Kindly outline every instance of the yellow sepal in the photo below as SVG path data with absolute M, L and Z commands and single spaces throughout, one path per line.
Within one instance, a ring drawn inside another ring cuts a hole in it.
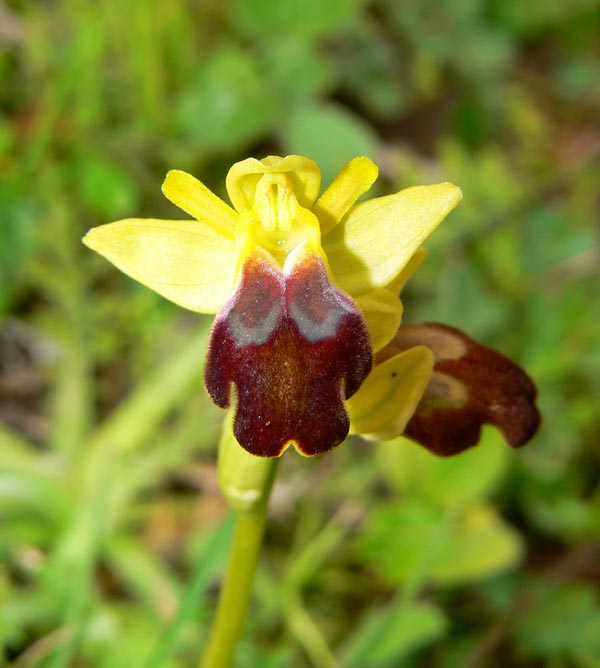
M 206 223 L 216 231 L 232 239 L 234 235 L 234 230 L 238 215 L 232 208 L 212 192 L 200 181 L 188 173 L 178 170 L 172 170 L 167 173 L 162 186 L 162 192 L 170 201 L 191 216 L 202 222 Z
M 358 157 L 348 162 L 317 201 L 313 210 L 321 222 L 321 233 L 325 234 L 339 222 L 360 196 L 368 190 L 377 178 L 378 174 L 378 167 L 368 157 Z
M 190 310 L 203 313 L 216 313 L 233 291 L 235 279 L 237 252 L 235 243 L 214 231 L 209 225 L 199 221 L 177 221 L 153 219 L 126 219 L 91 229 L 83 239 L 83 243 L 105 257 L 126 274 L 179 305 Z
M 396 333 L 400 325 L 402 314 L 402 304 L 394 292 L 386 289 L 380 289 L 359 297 L 355 300 L 366 321 L 369 330 L 373 352 L 376 352 L 389 343 Z
M 462 198 L 461 189 L 449 183 L 408 188 L 393 195 L 374 199 L 357 205 L 347 215 L 321 242 L 334 272 L 334 277 L 337 285 L 351 295 L 355 297 L 388 285 L 398 276 L 425 239 Z
M 401 435 L 414 412 L 425 390 L 433 369 L 433 355 L 429 349 L 424 346 L 416 346 L 375 366 L 357 393 L 346 403 L 351 421 L 351 433 L 358 433 L 367 438 L 375 440 L 386 440 Z

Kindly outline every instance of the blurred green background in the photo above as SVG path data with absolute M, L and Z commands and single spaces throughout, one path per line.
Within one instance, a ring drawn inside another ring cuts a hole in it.
M 125 216 L 184 217 L 160 195 L 161 180 L 170 167 L 190 171 L 221 194 L 229 165 L 246 157 L 297 152 L 319 161 L 326 184 L 348 158 L 368 154 L 380 167 L 379 195 L 415 184 L 450 180 L 464 188 L 464 201 L 427 244 L 432 253 L 406 292 L 405 320 L 441 320 L 518 359 L 538 383 L 544 425 L 532 443 L 519 452 L 510 451 L 493 430 L 486 430 L 480 447 L 451 460 L 439 460 L 407 441 L 373 445 L 355 440 L 313 461 L 287 452 L 273 498 L 267 540 L 238 666 L 321 668 L 597 668 L 600 664 L 600 281 L 599 204 L 600 182 L 600 3 L 596 0 L 404 0 L 305 0 L 108 1 L 60 0 L 49 2 L 6 0 L 0 6 L 0 661 L 19 668 L 187 668 L 195 665 L 213 607 L 232 524 L 215 482 L 215 451 L 222 417 L 202 388 L 202 359 L 209 320 L 181 310 L 129 279 L 79 243 L 87 228 Z

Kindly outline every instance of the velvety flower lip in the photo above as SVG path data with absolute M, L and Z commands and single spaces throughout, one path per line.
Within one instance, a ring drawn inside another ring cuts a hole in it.
M 373 361 L 368 332 L 360 312 L 349 298 L 329 284 L 322 260 L 318 255 L 309 255 L 286 277 L 262 258 L 254 257 L 245 263 L 236 295 L 218 316 L 213 327 L 206 368 L 206 386 L 215 403 L 227 409 L 231 401 L 231 385 L 235 387 L 236 412 L 232 428 L 236 437 L 251 453 L 261 456 L 279 456 L 291 442 L 304 455 L 316 454 L 337 446 L 348 434 L 349 420 L 343 402 L 355 393 L 369 373 Z M 256 419 L 256 415 L 265 415 L 267 419 Z
M 535 435 L 541 420 L 535 401 L 537 393 L 534 383 L 520 367 L 500 353 L 478 343 L 456 328 L 435 322 L 401 326 L 391 343 L 377 354 L 376 363 L 383 364 L 403 351 L 411 352 L 418 345 L 424 345 L 432 352 L 434 360 L 433 371 L 421 399 L 406 426 L 404 434 L 438 455 L 445 456 L 456 454 L 479 443 L 481 427 L 486 423 L 495 425 L 503 434 L 509 445 L 516 448 L 525 444 Z
M 311 455 L 327 451 L 342 441 L 350 429 L 389 437 L 402 431 L 426 387 L 433 368 L 433 353 L 424 345 L 398 353 L 387 363 L 371 368 L 373 354 L 387 345 L 397 332 L 403 308 L 397 293 L 423 257 L 420 245 L 461 199 L 460 189 L 449 183 L 412 187 L 391 195 L 355 204 L 377 178 L 377 168 L 368 158 L 360 157 L 349 162 L 320 196 L 320 170 L 310 158 L 292 156 L 245 160 L 232 166 L 226 181 L 231 207 L 192 176 L 176 169 L 168 173 L 162 188 L 165 196 L 196 220 L 126 219 L 90 230 L 83 241 L 129 275 L 174 302 L 196 312 L 218 314 L 212 329 L 206 368 L 206 388 L 217 405 L 234 407 L 233 429 L 238 442 L 250 453 L 264 457 L 276 456 L 292 443 L 301 454 Z

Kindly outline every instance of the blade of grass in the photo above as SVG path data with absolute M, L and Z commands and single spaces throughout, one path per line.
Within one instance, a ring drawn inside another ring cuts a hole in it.
M 75 654 L 86 624 L 92 596 L 95 563 L 103 548 L 104 536 L 110 532 L 115 521 L 111 514 L 113 507 L 111 497 L 121 455 L 138 446 L 153 434 L 154 430 L 180 400 L 201 372 L 206 344 L 206 328 L 202 327 L 199 336 L 192 336 L 190 342 L 151 375 L 98 429 L 89 440 L 82 463 L 77 497 L 73 499 L 74 514 L 48 565 L 47 574 L 50 579 L 63 580 L 62 625 L 72 632 L 67 635 L 65 643 L 58 647 L 49 663 L 49 668 L 67 668 Z
M 93 434 L 89 448 L 94 449 L 110 449 L 114 455 L 135 449 L 145 440 L 151 436 L 169 411 L 178 403 L 195 381 L 202 377 L 208 334 L 206 326 L 202 326 L 198 331 L 190 335 L 190 340 L 181 350 L 154 373 L 127 398 L 122 403 Z
M 202 594 L 207 588 L 215 574 L 222 568 L 232 536 L 234 524 L 234 519 L 232 515 L 216 530 L 197 564 L 192 580 L 186 588 L 178 609 L 177 615 L 167 627 L 144 663 L 140 664 L 140 668 L 160 668 L 172 654 L 184 626 L 191 621 L 197 621 L 205 604 L 202 600 Z

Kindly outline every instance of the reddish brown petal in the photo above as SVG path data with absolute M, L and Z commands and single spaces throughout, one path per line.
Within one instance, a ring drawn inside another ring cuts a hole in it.
M 416 345 L 425 345 L 433 351 L 435 360 L 433 374 L 422 399 L 404 433 L 438 455 L 446 456 L 456 454 L 478 443 L 483 423 L 495 424 L 512 447 L 520 447 L 533 437 L 540 423 L 540 416 L 535 405 L 536 387 L 523 370 L 503 355 L 474 341 L 456 328 L 436 323 L 401 326 L 393 342 L 378 354 L 376 362 L 380 362 L 396 353 Z
M 306 254 L 289 274 L 284 274 L 263 258 L 254 255 L 245 262 L 237 292 L 214 321 L 208 353 L 205 379 L 208 392 L 217 405 L 226 408 L 230 404 L 231 385 L 235 386 L 236 413 L 233 433 L 246 450 L 258 456 L 278 456 L 291 442 L 304 454 L 311 455 L 327 451 L 340 443 L 349 431 L 349 420 L 343 402 L 357 390 L 370 371 L 372 358 L 368 332 L 362 316 L 350 298 L 330 285 L 321 259 L 316 254 Z

